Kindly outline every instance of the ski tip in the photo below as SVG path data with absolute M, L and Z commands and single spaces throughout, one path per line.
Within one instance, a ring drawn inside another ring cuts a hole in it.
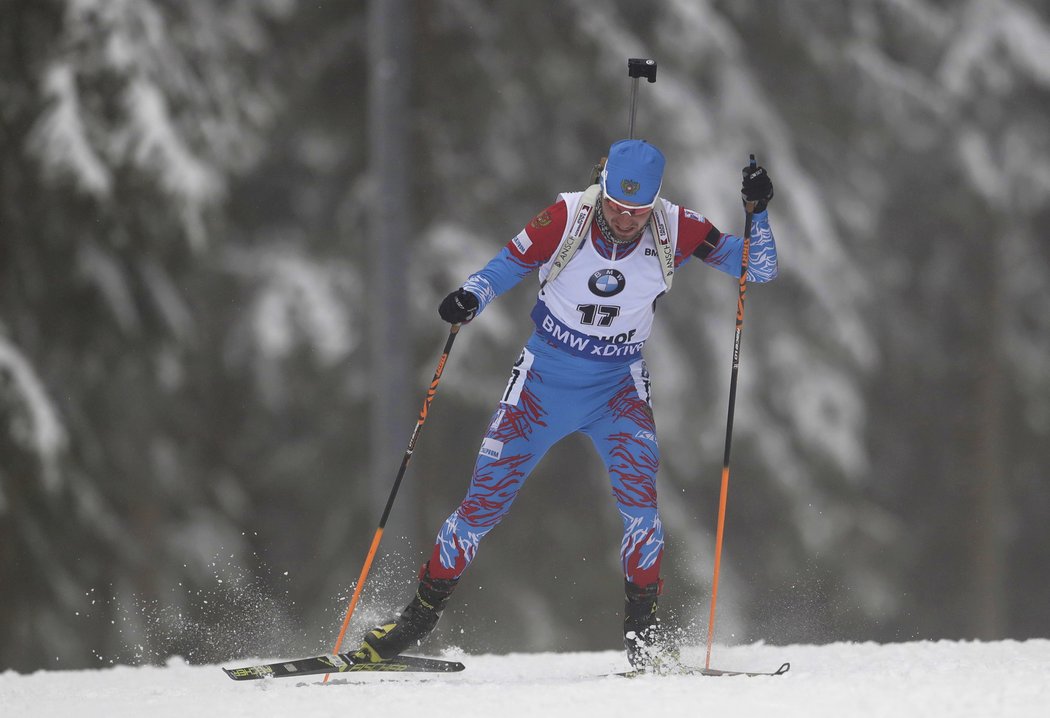
M 791 670 L 791 663 L 785 661 L 780 664 L 780 668 L 773 672 L 755 671 L 725 671 L 720 669 L 704 668 L 689 666 L 682 666 L 666 671 L 626 671 L 622 673 L 609 673 L 604 675 L 626 678 L 636 678 L 640 676 L 694 676 L 725 677 L 748 676 L 753 678 L 760 676 L 781 676 Z

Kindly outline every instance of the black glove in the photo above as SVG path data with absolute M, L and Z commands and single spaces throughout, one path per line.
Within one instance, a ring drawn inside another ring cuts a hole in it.
M 743 178 L 741 195 L 746 208 L 749 203 L 755 202 L 753 212 L 758 213 L 766 210 L 767 204 L 774 196 L 773 185 L 765 169 L 760 166 L 752 167 L 748 166 L 742 169 Z
M 439 315 L 445 321 L 452 324 L 458 324 L 468 322 L 476 316 L 479 306 L 479 300 L 474 294 L 464 289 L 460 288 L 446 296 L 439 306 Z

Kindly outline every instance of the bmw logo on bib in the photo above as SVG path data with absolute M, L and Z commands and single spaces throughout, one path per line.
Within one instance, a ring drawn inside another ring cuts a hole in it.
M 591 275 L 588 284 L 591 292 L 601 297 L 611 297 L 621 292 L 625 287 L 626 283 L 626 279 L 622 273 L 615 269 L 604 269 L 598 271 Z

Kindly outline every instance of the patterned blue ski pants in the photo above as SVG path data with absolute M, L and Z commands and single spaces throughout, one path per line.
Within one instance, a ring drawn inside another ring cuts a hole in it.
M 649 376 L 642 358 L 629 363 L 598 362 L 577 357 L 555 348 L 534 334 L 515 364 L 504 393 L 483 440 L 466 497 L 440 528 L 429 564 L 430 575 L 440 578 L 459 578 L 474 558 L 481 539 L 506 515 L 529 474 L 552 445 L 569 434 L 581 432 L 590 437 L 606 465 L 624 530 L 620 553 L 624 575 L 630 582 L 644 586 L 657 582 L 664 543 L 663 529 L 657 511 L 656 475 L 659 463 L 659 451 L 649 393 Z

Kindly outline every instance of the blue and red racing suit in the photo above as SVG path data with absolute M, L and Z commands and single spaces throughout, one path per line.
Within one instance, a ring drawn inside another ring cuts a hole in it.
M 658 582 L 664 537 L 657 507 L 656 477 L 660 455 L 651 403 L 650 377 L 640 351 L 651 329 L 656 299 L 667 290 L 651 225 L 628 246 L 609 242 L 594 221 L 588 239 L 556 278 L 541 288 L 532 316 L 536 328 L 517 361 L 484 437 L 465 499 L 441 526 L 428 567 L 431 577 L 459 578 L 475 556 L 480 541 L 506 515 L 528 475 L 553 444 L 568 435 L 579 431 L 590 437 L 607 468 L 624 531 L 620 554 L 625 579 L 643 587 Z M 542 281 L 550 272 L 552 257 L 567 235 L 583 193 L 568 193 L 538 215 L 482 269 L 469 277 L 463 286 L 479 298 L 479 311 L 536 269 Z M 676 268 L 694 257 L 737 278 L 740 274 L 743 241 L 740 237 L 720 233 L 703 215 L 661 199 Z M 765 211 L 753 216 L 747 280 L 764 283 L 777 276 L 777 251 Z

